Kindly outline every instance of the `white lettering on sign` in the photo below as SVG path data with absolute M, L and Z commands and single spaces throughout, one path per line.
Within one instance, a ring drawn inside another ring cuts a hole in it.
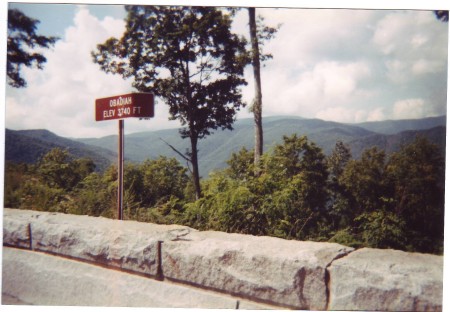
M 120 98 L 110 100 L 109 105 L 110 103 L 110 107 L 112 107 L 128 105 L 132 104 L 132 97 L 130 96 L 128 97 L 118 97 Z
M 103 113 L 103 117 L 105 118 L 109 118 L 114 117 L 115 113 L 115 110 L 104 110 Z
M 124 115 L 129 115 L 131 114 L 131 110 L 130 107 L 120 107 L 122 108 L 118 108 L 118 116 L 121 117 Z
M 103 110 L 103 118 L 107 118 L 106 119 L 115 117 L 117 111 L 117 117 L 121 118 L 123 117 L 127 117 L 131 115 L 137 115 L 141 113 L 141 107 L 139 106 L 134 106 L 132 107 L 117 107 L 113 109 L 111 109 Z

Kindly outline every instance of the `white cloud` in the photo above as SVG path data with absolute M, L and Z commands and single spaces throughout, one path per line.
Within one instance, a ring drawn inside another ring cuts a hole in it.
M 428 116 L 425 106 L 425 101 L 422 99 L 407 99 L 401 100 L 395 102 L 393 109 L 393 117 L 396 119 L 412 119 L 424 117 Z
M 358 123 L 368 121 L 378 121 L 386 119 L 384 108 L 380 107 L 370 110 L 359 108 L 353 108 L 338 106 L 340 107 L 330 107 L 325 109 L 318 112 L 315 117 L 320 119 L 333 121 L 347 123 Z
M 448 23 L 438 22 L 431 12 L 416 11 L 330 10 L 296 9 L 257 9 L 257 13 L 265 16 L 265 24 L 273 26 L 283 24 L 275 38 L 265 44 L 264 50 L 275 57 L 262 68 L 263 116 L 287 114 L 347 122 L 358 122 L 373 120 L 423 117 L 445 111 L 445 100 L 446 92 L 443 81 L 447 78 Z M 109 17 L 99 19 L 90 13 L 88 5 L 78 7 L 73 26 L 66 29 L 63 37 L 52 50 L 42 51 L 48 60 L 43 71 L 24 68 L 23 73 L 29 87 L 25 89 L 15 90 L 8 89 L 6 104 L 6 127 L 15 129 L 46 128 L 58 134 L 74 137 L 107 135 L 116 133 L 116 122 L 94 122 L 94 99 L 132 91 L 131 81 L 125 81 L 119 76 L 105 74 L 91 59 L 91 50 L 111 36 L 120 37 L 125 27 L 124 20 Z M 160 128 L 177 127 L 180 123 L 167 121 L 169 115 L 167 106 L 159 99 L 154 118 L 149 121 L 127 120 L 125 130 L 131 132 Z M 235 30 L 248 37 L 248 10 L 241 10 L 235 22 Z M 244 99 L 250 105 L 254 95 L 252 69 L 248 65 L 244 78 L 250 83 L 243 90 Z M 238 116 L 251 117 L 246 108 Z
M 425 74 L 438 72 L 442 71 L 443 67 L 442 61 L 438 61 L 426 59 L 417 59 L 412 65 L 412 66 L 411 70 L 413 74 L 419 75 L 423 75 Z
M 366 121 L 381 121 L 386 119 L 385 110 L 383 107 L 377 107 L 369 112 L 367 116 Z
M 349 123 L 353 123 L 362 122 L 366 120 L 367 113 L 363 110 L 354 109 L 343 107 L 330 107 L 325 109 L 318 112 L 315 117 L 320 119 L 339 122 Z
M 94 99 L 133 91 L 130 81 L 123 80 L 121 76 L 108 74 L 101 71 L 98 65 L 93 63 L 91 55 L 97 44 L 101 43 L 111 37 L 120 37 L 126 27 L 124 21 L 107 17 L 101 20 L 90 14 L 87 6 L 80 6 L 74 20 L 74 26 L 67 28 L 64 37 L 56 43 L 52 50 L 43 50 L 44 55 L 48 58 L 43 71 L 24 68 L 23 73 L 28 84 L 28 88 L 13 91 L 20 96 L 13 98 L 7 97 L 6 126 L 15 129 L 44 128 L 63 136 L 82 137 L 110 135 L 117 132 L 117 125 L 114 121 L 94 122 Z M 128 131 L 146 130 L 150 127 L 167 127 L 167 121 L 168 111 L 161 105 L 157 105 L 154 119 L 147 121 L 130 120 L 127 124 Z M 33 118 L 23 118 L 24 114 Z M 173 127 L 178 126 L 172 122 Z
M 410 19 L 411 17 L 407 17 L 407 12 L 394 12 L 396 13 L 388 14 L 386 17 L 379 21 L 375 32 L 373 38 L 374 43 L 379 46 L 381 50 L 384 54 L 388 54 L 395 53 L 402 45 L 403 41 L 410 41 L 405 37 L 411 30 L 411 28 L 415 21 Z
M 432 12 L 422 11 L 394 11 L 389 13 L 377 23 L 372 40 L 375 46 L 382 54 L 380 58 L 387 70 L 386 76 L 393 82 L 399 84 L 403 84 L 407 82 L 414 82 L 416 76 L 433 73 L 446 72 L 447 68 L 447 39 L 448 34 L 445 30 L 446 24 L 437 21 Z
M 283 25 L 274 39 L 265 45 L 265 49 L 274 55 L 274 59 L 266 63 L 267 67 L 262 69 L 264 111 L 268 114 L 293 114 L 305 117 L 315 117 L 339 121 L 352 121 L 379 120 L 392 117 L 392 105 L 395 97 L 420 96 L 424 98 L 433 96 L 424 81 L 429 85 L 434 85 L 433 79 L 440 79 L 429 74 L 437 74 L 441 77 L 446 77 L 447 39 L 446 24 L 437 21 L 431 12 L 416 11 L 303 10 L 281 9 L 263 9 L 258 12 L 266 16 L 266 24 L 274 26 L 281 20 Z M 252 99 L 253 85 L 246 93 L 248 98 Z M 243 16 L 241 23 L 247 20 Z M 440 102 L 440 107 L 446 102 Z
M 360 62 L 354 63 L 348 63 L 328 62 L 317 63 L 311 70 L 301 72 L 296 76 L 277 72 L 273 75 L 263 77 L 263 89 L 265 93 L 264 99 L 265 111 L 269 111 L 272 114 L 293 114 L 310 117 L 316 116 L 318 112 L 325 111 L 329 108 L 340 106 L 346 106 L 352 103 L 357 99 L 365 98 L 364 90 L 358 88 L 359 81 L 370 76 L 370 71 L 366 64 Z
M 428 42 L 428 38 L 422 34 L 416 34 L 418 35 L 414 35 L 411 40 L 411 43 L 414 48 L 418 48 L 422 46 Z

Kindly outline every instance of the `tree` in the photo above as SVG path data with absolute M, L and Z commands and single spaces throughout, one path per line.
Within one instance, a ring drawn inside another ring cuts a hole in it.
M 266 163 L 266 169 L 272 176 L 275 181 L 283 181 L 291 178 L 305 170 L 318 173 L 317 174 L 328 177 L 326 170 L 325 157 L 321 149 L 318 147 L 305 136 L 298 137 L 296 133 L 290 136 L 283 136 L 283 143 L 275 146 L 273 153 Z
M 42 157 L 38 163 L 37 172 L 44 183 L 51 187 L 60 188 L 65 190 L 70 189 L 74 186 L 73 180 L 75 179 L 75 175 L 73 175 L 70 166 L 69 154 L 67 150 L 63 150 L 60 148 L 54 148 Z
M 444 215 L 445 161 L 437 145 L 431 143 L 423 137 L 417 137 L 413 143 L 402 146 L 400 150 L 392 155 L 388 162 L 386 170 L 387 180 L 393 190 L 392 211 L 405 222 L 407 230 L 407 242 L 412 250 L 423 252 L 437 252 L 442 251 L 444 235 Z
M 263 137 L 262 114 L 262 94 L 260 68 L 260 61 L 273 57 L 269 54 L 263 55 L 260 50 L 260 42 L 271 39 L 274 36 L 278 29 L 265 26 L 262 26 L 263 18 L 259 17 L 260 24 L 257 25 L 255 9 L 254 7 L 248 7 L 249 17 L 249 25 L 251 44 L 251 63 L 253 68 L 253 72 L 255 88 L 255 97 L 253 102 L 252 109 L 254 115 L 255 135 L 254 162 L 254 167 L 255 173 L 258 173 L 260 169 L 260 159 L 263 152 Z
M 352 156 L 349 147 L 341 141 L 337 141 L 335 147 L 330 156 L 327 157 L 327 164 L 332 182 L 336 183 L 339 178 L 342 174 L 348 162 L 351 160 Z
M 74 194 L 74 204 L 68 209 L 68 213 L 96 216 L 104 216 L 112 218 L 118 218 L 113 214 L 117 213 L 117 198 L 116 194 L 117 190 L 116 180 L 109 179 L 114 172 L 111 171 L 115 169 L 112 165 L 105 173 L 102 177 L 101 173 L 93 172 L 81 181 Z
M 4 193 L 4 207 L 13 208 L 19 208 L 23 197 L 23 186 L 27 181 L 32 179 L 33 175 L 33 165 L 29 165 L 24 163 L 18 163 L 7 161 L 5 163 Z
M 86 177 L 91 175 L 95 168 L 94 163 L 89 159 L 73 159 L 67 150 L 63 150 L 60 148 L 54 148 L 42 157 L 30 172 L 29 178 L 25 181 L 21 187 L 22 196 L 20 206 L 21 208 L 64 212 L 74 212 L 79 213 L 78 208 L 73 203 L 73 196 L 77 191 L 80 186 L 80 182 L 84 180 Z
M 253 157 L 254 153 L 251 151 L 249 151 L 244 147 L 236 153 L 232 153 L 231 158 L 227 161 L 228 167 L 226 170 L 228 175 L 233 179 L 238 180 L 244 181 L 248 180 L 254 176 L 253 161 Z
M 262 116 L 262 94 L 261 87 L 260 66 L 259 45 L 257 35 L 257 31 L 255 13 L 255 8 L 252 7 L 248 8 L 249 14 L 249 20 L 250 34 L 252 50 L 252 62 L 253 72 L 255 87 L 255 97 L 253 103 L 252 110 L 254 115 L 255 133 L 255 137 L 254 160 L 255 170 L 259 170 L 259 161 L 261 156 L 263 152 L 263 139 Z
M 447 10 L 435 10 L 434 13 L 437 19 L 443 22 L 448 22 L 449 20 L 449 11 Z
M 95 165 L 91 159 L 80 159 L 72 160 L 70 155 L 67 150 L 63 150 L 60 148 L 54 148 L 42 157 L 38 163 L 37 172 L 42 180 L 44 182 L 51 187 L 55 187 L 70 191 L 82 180 L 95 170 Z
M 180 132 L 182 138 L 189 138 L 191 147 L 186 156 L 192 165 L 193 180 L 197 199 L 201 197 L 200 178 L 198 163 L 198 141 L 211 133 L 215 129 L 231 129 L 237 111 L 244 105 L 239 87 L 246 84 L 243 78 L 243 71 L 247 61 L 245 46 L 246 41 L 231 32 L 231 19 L 224 11 L 211 7 L 126 6 L 127 15 L 126 22 L 126 30 L 121 39 L 112 38 L 97 46 L 97 50 L 93 52 L 94 62 L 98 63 L 104 71 L 122 75 L 125 78 L 134 77 L 133 87 L 142 92 L 154 92 L 157 96 L 161 96 L 169 107 L 170 118 L 179 120 L 184 127 Z
M 326 158 L 329 173 L 328 188 L 330 195 L 330 200 L 328 208 L 333 229 L 337 229 L 343 226 L 347 226 L 351 223 L 352 219 L 348 217 L 352 214 L 349 212 L 350 205 L 348 192 L 345 187 L 341 182 L 342 175 L 348 163 L 352 157 L 351 152 L 349 147 L 340 140 L 336 144 L 334 149 L 330 155 Z
M 349 203 L 351 207 L 351 217 L 352 219 L 365 212 L 371 212 L 381 208 L 386 204 L 385 200 L 387 192 L 384 182 L 385 162 L 385 152 L 376 147 L 372 147 L 364 151 L 360 160 L 350 160 L 347 164 L 340 178 L 340 182 L 349 196 Z
M 273 202 L 269 212 L 272 223 L 276 223 L 275 235 L 288 238 L 305 239 L 315 238 L 320 232 L 320 225 L 326 217 L 325 205 L 327 201 L 327 194 L 326 190 L 328 174 L 324 155 L 321 149 L 308 140 L 306 136 L 299 137 L 295 134 L 289 137 L 284 135 L 282 144 L 276 145 L 273 153 L 267 160 L 266 170 L 276 187 L 273 193 Z
M 35 47 L 48 48 L 55 43 L 59 39 L 56 37 L 48 37 L 36 34 L 37 25 L 40 21 L 28 17 L 20 11 L 16 9 L 8 9 L 8 27 L 7 50 L 7 70 L 8 84 L 13 87 L 17 88 L 26 87 L 27 83 L 20 75 L 20 69 L 22 65 L 29 67 L 35 66 L 39 69 L 43 69 L 43 65 L 47 60 L 43 55 L 32 51 Z
M 152 206 L 166 202 L 173 197 L 180 199 L 184 199 L 184 192 L 188 183 L 188 177 L 186 173 L 186 168 L 182 167 L 178 161 L 174 158 L 168 158 L 161 155 L 158 159 L 152 160 L 146 160 L 140 167 L 142 174 L 142 182 L 143 192 L 142 204 L 149 206 Z

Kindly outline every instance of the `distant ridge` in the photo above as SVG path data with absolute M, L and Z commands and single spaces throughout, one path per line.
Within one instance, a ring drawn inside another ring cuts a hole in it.
M 439 116 L 435 117 L 430 117 L 419 119 L 392 120 L 368 122 L 353 124 L 359 126 L 371 131 L 383 134 L 395 134 L 403 131 L 414 130 L 423 130 L 433 128 L 437 126 L 446 126 L 446 116 Z
M 413 130 L 403 131 L 399 133 L 390 135 L 379 134 L 375 134 L 356 140 L 348 142 L 354 158 L 359 158 L 362 154 L 364 150 L 371 146 L 375 146 L 389 154 L 398 151 L 401 145 L 412 143 L 417 136 L 424 136 L 431 142 L 438 145 L 442 153 L 445 154 L 446 142 L 446 127 L 442 126 L 438 126 L 430 129 L 418 130 Z
M 406 144 L 414 140 L 416 135 L 424 135 L 432 142 L 439 145 L 445 152 L 446 116 L 411 120 L 386 121 L 355 124 L 347 124 L 316 119 L 308 119 L 290 116 L 265 117 L 263 121 L 264 131 L 264 151 L 268 151 L 276 144 L 281 142 L 283 135 L 291 135 L 295 133 L 300 136 L 305 135 L 313 142 L 323 149 L 325 154 L 329 154 L 334 148 L 336 141 L 340 140 L 349 145 L 355 158 L 360 157 L 362 151 L 371 146 L 376 146 L 390 153 L 397 151 L 401 144 Z M 94 160 L 101 171 L 110 164 L 116 162 L 117 136 L 113 135 L 100 138 L 74 139 L 63 138 L 46 130 L 27 130 L 15 131 L 6 129 L 6 160 L 11 161 L 31 163 L 35 162 L 52 148 L 57 147 L 65 148 L 76 157 L 88 157 Z M 234 130 L 216 131 L 211 135 L 199 142 L 199 162 L 201 175 L 205 177 L 213 170 L 224 168 L 232 153 L 239 151 L 243 146 L 250 150 L 253 146 L 253 120 L 249 119 L 237 120 L 233 126 Z M 139 162 L 160 156 L 175 157 L 185 166 L 185 161 L 170 148 L 164 141 L 175 147 L 181 152 L 185 152 L 189 146 L 189 139 L 181 139 L 177 128 L 164 130 L 143 132 L 126 135 L 125 142 L 125 160 Z M 400 131 L 389 134 L 397 129 Z
M 33 130 L 22 130 L 18 131 L 6 129 L 5 134 L 5 161 L 21 162 L 30 164 L 35 163 L 53 148 L 61 148 L 67 150 L 74 158 L 89 158 L 94 161 L 98 170 L 105 170 L 116 158 L 115 153 L 99 147 L 85 144 L 77 141 L 61 137 L 45 129 Z

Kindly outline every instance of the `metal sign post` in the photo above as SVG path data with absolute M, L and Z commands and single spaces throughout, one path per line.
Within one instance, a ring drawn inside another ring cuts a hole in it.
M 118 218 L 119 220 L 123 220 L 123 188 L 124 158 L 124 121 L 125 120 L 121 119 L 118 122 L 119 129 L 118 148 L 118 191 L 117 198 Z
M 96 121 L 111 120 L 118 119 L 119 132 L 118 145 L 118 186 L 117 201 L 118 219 L 123 221 L 123 187 L 124 165 L 124 118 L 136 117 L 141 118 L 149 118 L 154 116 L 154 95 L 149 93 L 132 93 L 121 95 L 98 99 L 95 102 L 96 110 L 95 115 Z

